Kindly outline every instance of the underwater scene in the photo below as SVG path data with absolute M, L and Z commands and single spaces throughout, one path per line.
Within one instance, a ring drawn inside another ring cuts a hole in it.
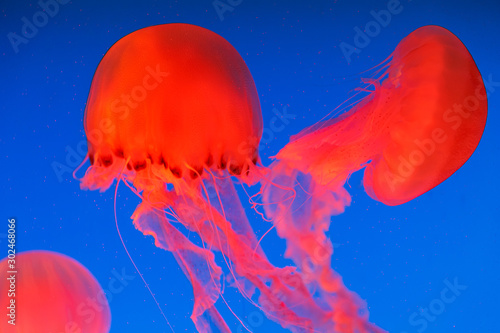
M 500 294 L 499 197 L 500 179 L 493 167 L 499 164 L 500 94 L 500 3 L 496 1 L 437 1 L 419 0 L 329 1 L 171 0 L 115 1 L 42 0 L 1 2 L 1 103 L 0 167 L 2 171 L 3 221 L 0 231 L 0 333 L 80 333 L 161 332 L 427 333 L 496 333 Z

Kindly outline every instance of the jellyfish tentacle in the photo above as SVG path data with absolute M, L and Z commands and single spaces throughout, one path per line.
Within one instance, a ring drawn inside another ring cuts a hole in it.
M 284 187 L 290 187 L 298 183 L 304 189 L 304 193 L 298 192 L 292 209 L 282 204 L 266 206 L 266 213 L 268 217 L 273 218 L 278 235 L 287 240 L 287 249 L 284 256 L 293 260 L 303 278 L 305 285 L 311 288 L 316 288 L 314 293 L 321 295 L 323 306 L 328 310 L 320 320 L 314 321 L 326 323 L 324 327 L 343 333 L 353 332 L 357 330 L 361 332 L 385 332 L 369 322 L 365 303 L 354 293 L 348 290 L 343 283 L 341 278 L 331 267 L 333 248 L 331 241 L 325 235 L 329 228 L 331 216 L 342 213 L 351 201 L 351 197 L 343 187 L 334 182 L 327 185 L 316 183 L 313 177 L 306 175 L 288 166 L 283 162 L 279 161 L 270 166 L 273 171 L 270 177 L 275 183 L 279 183 Z M 280 202 L 280 198 L 287 194 L 281 189 L 266 182 L 262 184 L 263 198 L 264 202 Z
M 140 203 L 132 216 L 135 225 L 137 229 L 146 235 L 150 235 L 154 237 L 156 246 L 172 253 L 184 273 L 192 283 L 194 296 L 195 301 L 191 318 L 200 332 L 210 332 L 210 325 L 206 318 L 202 317 L 205 312 L 213 307 L 219 296 L 221 284 L 220 283 L 221 269 L 215 262 L 214 254 L 209 250 L 200 248 L 187 239 L 187 237 L 175 228 L 166 217 L 154 210 L 146 203 Z M 226 324 L 222 324 L 219 316 L 213 316 L 218 314 L 218 310 L 212 309 L 209 312 L 214 324 L 217 324 L 221 332 L 231 332 Z

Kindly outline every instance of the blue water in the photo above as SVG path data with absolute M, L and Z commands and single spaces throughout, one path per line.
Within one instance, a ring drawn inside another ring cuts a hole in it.
M 367 301 L 372 321 L 390 332 L 497 332 L 500 265 L 498 237 L 500 217 L 497 192 L 500 182 L 496 168 L 500 163 L 499 129 L 500 85 L 500 42 L 500 4 L 496 1 L 445 1 L 403 0 L 398 4 L 393 1 L 279 1 L 221 0 L 230 6 L 218 13 L 212 1 L 72 1 L 59 5 L 58 11 L 21 43 L 9 42 L 9 33 L 21 34 L 24 18 L 30 21 L 42 8 L 34 1 L 2 1 L 0 5 L 1 87 L 0 154 L 2 210 L 0 259 L 6 256 L 5 238 L 8 216 L 17 218 L 17 251 L 42 249 L 60 252 L 75 258 L 90 270 L 106 290 L 118 270 L 127 276 L 120 291 L 109 293 L 113 332 L 169 332 L 168 326 L 125 252 L 118 235 L 113 216 L 113 190 L 104 193 L 81 191 L 70 173 L 84 156 L 83 113 L 93 74 L 102 56 L 113 43 L 132 31 L 152 25 L 176 22 L 191 23 L 210 29 L 227 39 L 241 54 L 253 75 L 260 97 L 265 128 L 279 110 L 296 117 L 266 136 L 261 148 L 263 164 L 288 142 L 289 136 L 320 119 L 348 97 L 359 83 L 360 73 L 384 60 L 402 38 L 420 26 L 431 24 L 444 26 L 460 38 L 472 54 L 485 81 L 489 99 L 489 114 L 485 131 L 477 150 L 464 166 L 441 185 L 411 202 L 395 207 L 388 207 L 369 198 L 362 188 L 361 175 L 354 175 L 349 181 L 353 202 L 344 214 L 334 217 L 329 235 L 335 245 L 333 266 L 344 278 L 345 284 Z M 118 198 L 118 223 L 128 249 L 176 332 L 195 332 L 189 317 L 192 309 L 192 288 L 170 254 L 155 247 L 151 237 L 145 237 L 133 227 L 130 216 L 139 200 L 122 185 Z M 282 332 L 281 327 L 261 316 L 231 288 L 227 288 L 225 296 L 232 308 L 253 332 Z M 353 45 L 357 27 L 362 28 L 375 19 L 370 11 L 385 10 L 394 5 L 390 21 L 354 54 L 347 56 L 341 50 L 341 42 Z M 278 264 L 285 245 L 272 231 L 262 242 L 264 248 Z M 439 300 L 448 283 L 461 285 L 452 301 L 445 303 Z M 217 306 L 234 332 L 238 332 L 239 323 L 220 301 Z M 253 218 L 252 224 L 260 237 L 270 225 Z M 419 311 L 431 307 L 425 315 Z

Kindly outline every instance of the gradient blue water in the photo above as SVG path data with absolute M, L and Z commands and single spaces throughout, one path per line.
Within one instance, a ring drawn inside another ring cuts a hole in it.
M 84 138 L 82 117 L 92 77 L 100 58 L 116 40 L 137 29 L 151 25 L 175 22 L 193 23 L 212 30 L 226 38 L 242 55 L 253 75 L 260 95 L 265 125 L 269 126 L 275 108 L 297 116 L 281 131 L 276 131 L 261 150 L 264 163 L 286 143 L 290 135 L 315 122 L 349 96 L 349 92 L 360 82 L 358 73 L 382 61 L 404 36 L 420 26 L 431 24 L 444 26 L 456 34 L 470 50 L 485 80 L 489 81 L 489 117 L 483 138 L 472 158 L 457 172 L 441 185 L 417 199 L 397 207 L 387 207 L 370 199 L 362 190 L 360 174 L 349 180 L 354 204 L 342 215 L 334 218 L 329 235 L 337 246 L 333 265 L 344 277 L 346 285 L 368 301 L 372 321 L 391 332 L 497 332 L 499 285 L 499 180 L 497 168 L 499 161 L 500 52 L 499 33 L 500 4 L 496 1 L 401 1 L 402 10 L 348 63 L 339 47 L 342 42 L 353 44 L 354 29 L 374 20 L 369 11 L 386 9 L 389 1 L 228 1 L 234 5 L 220 18 L 211 1 L 72 1 L 65 5 L 25 44 L 20 44 L 17 54 L 6 36 L 11 32 L 20 34 L 24 16 L 30 20 L 41 8 L 35 1 L 1 1 L 0 54 L 1 85 L 0 154 L 2 210 L 1 235 L 5 236 L 8 216 L 17 217 L 17 250 L 44 249 L 65 253 L 83 263 L 106 289 L 116 270 L 131 276 L 123 290 L 111 294 L 112 332 L 169 332 L 168 327 L 126 254 L 117 234 L 113 214 L 113 192 L 83 192 L 67 171 L 58 177 L 54 169 L 55 162 L 73 169 L 78 154 L 67 160 L 68 152 L 77 151 Z M 119 224 L 128 249 L 154 292 L 176 332 L 195 332 L 189 317 L 192 306 L 192 293 L 190 285 L 170 255 L 154 247 L 152 240 L 135 230 L 129 218 L 138 201 L 128 189 L 121 187 L 118 199 Z M 225 297 L 237 315 L 248 323 L 253 332 L 281 332 L 280 326 L 266 320 L 261 325 L 253 308 L 228 287 Z M 419 309 L 438 305 L 441 293 L 455 279 L 467 288 L 435 315 L 426 318 L 419 314 Z M 275 262 L 280 263 L 285 244 L 272 232 L 262 243 Z M 217 305 L 235 333 L 239 324 L 222 302 Z M 254 218 L 251 222 L 260 236 L 270 226 Z M 5 238 L 1 238 L 0 259 L 6 256 Z

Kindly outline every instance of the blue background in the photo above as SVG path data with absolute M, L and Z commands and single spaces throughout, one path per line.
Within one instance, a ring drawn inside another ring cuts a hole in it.
M 265 126 L 269 126 L 275 108 L 297 116 L 284 129 L 265 139 L 260 152 L 264 163 L 288 141 L 290 135 L 315 122 L 347 98 L 359 83 L 360 73 L 384 60 L 403 37 L 420 26 L 434 24 L 448 28 L 462 40 L 473 56 L 485 80 L 500 82 L 500 22 L 500 4 L 496 1 L 401 1 L 402 10 L 348 63 L 339 47 L 340 42 L 352 44 L 356 26 L 362 28 L 373 19 L 369 11 L 387 9 L 387 1 L 233 1 L 232 11 L 225 12 L 221 19 L 211 1 L 92 1 L 74 0 L 60 6 L 59 11 L 16 53 L 7 36 L 10 32 L 21 34 L 22 17 L 31 18 L 42 8 L 34 1 L 1 1 L 0 56 L 1 87 L 0 151 L 2 220 L 0 224 L 1 258 L 6 256 L 5 236 L 8 217 L 17 217 L 17 250 L 43 249 L 61 252 L 78 260 L 92 272 L 105 289 L 113 275 L 113 269 L 135 276 L 122 291 L 111 295 L 112 332 L 169 332 L 169 328 L 126 254 L 117 234 L 113 214 L 113 190 L 103 193 L 83 191 L 68 171 L 58 176 L 54 169 L 55 162 L 73 169 L 83 156 L 80 150 L 85 139 L 82 122 L 85 104 L 93 74 L 102 56 L 113 43 L 132 31 L 151 25 L 178 22 L 197 24 L 222 35 L 238 50 L 251 70 L 260 96 Z M 489 87 L 489 115 L 483 138 L 471 159 L 457 172 L 437 188 L 404 205 L 387 207 L 370 199 L 363 191 L 360 175 L 354 175 L 349 182 L 353 203 L 343 215 L 334 217 L 329 235 L 335 244 L 334 267 L 343 275 L 346 285 L 368 302 L 372 322 L 391 332 L 497 332 L 499 285 L 499 177 L 496 168 L 500 163 L 499 128 L 500 83 Z M 118 198 L 118 222 L 129 251 L 157 298 L 176 332 L 195 332 L 189 317 L 192 309 L 192 288 L 170 254 L 155 248 L 151 237 L 145 237 L 133 227 L 130 216 L 139 200 L 122 185 Z M 446 286 L 445 278 L 468 287 L 424 328 L 410 321 L 411 314 L 432 303 Z M 249 326 L 255 332 L 281 332 L 281 327 L 256 315 L 255 309 L 232 290 L 227 288 L 226 298 L 233 309 Z M 284 243 L 272 232 L 263 240 L 263 246 L 275 263 L 283 264 Z M 233 331 L 237 332 L 237 321 L 220 301 L 218 307 Z M 251 222 L 260 237 L 270 225 L 253 217 Z

